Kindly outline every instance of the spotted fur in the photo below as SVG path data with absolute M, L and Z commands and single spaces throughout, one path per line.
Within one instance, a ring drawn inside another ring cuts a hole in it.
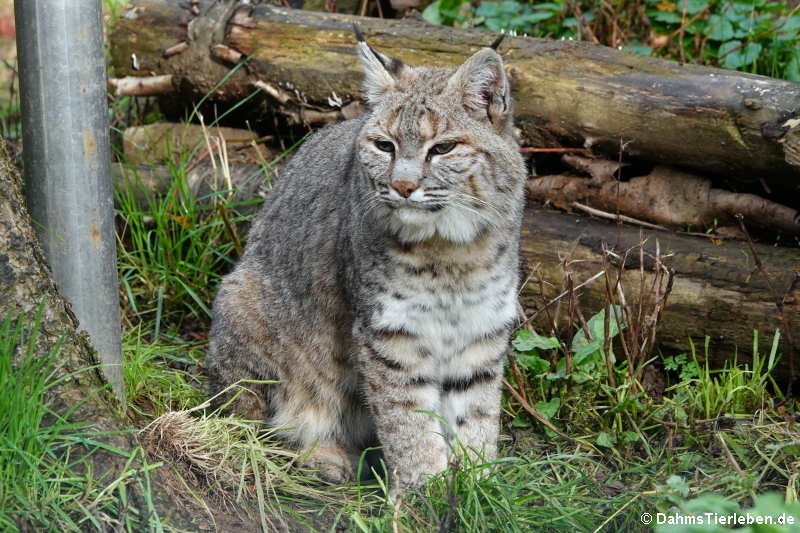
M 352 475 L 361 448 L 379 441 L 393 480 L 393 491 L 420 484 L 424 477 L 447 468 L 453 437 L 490 460 L 496 456 L 503 354 L 516 313 L 519 235 L 526 170 L 513 134 L 509 85 L 499 55 L 489 47 L 478 52 L 457 69 L 411 67 L 377 52 L 361 40 L 357 48 L 365 69 L 364 89 L 369 111 L 364 116 L 320 130 L 299 149 L 253 225 L 243 258 L 222 283 L 216 298 L 207 365 L 215 390 L 242 379 L 279 381 L 278 385 L 254 384 L 234 404 L 238 412 L 284 427 L 284 436 L 309 453 L 309 460 L 331 479 L 344 480 Z

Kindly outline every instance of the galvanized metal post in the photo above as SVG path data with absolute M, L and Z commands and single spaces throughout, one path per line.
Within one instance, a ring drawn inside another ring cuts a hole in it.
M 25 191 L 29 209 L 59 290 L 72 305 L 82 328 L 88 332 L 102 362 L 104 374 L 120 400 L 124 396 L 118 287 L 115 246 L 113 193 L 110 171 L 110 147 L 101 5 L 101 0 L 15 0 L 15 12 L 22 112 Z

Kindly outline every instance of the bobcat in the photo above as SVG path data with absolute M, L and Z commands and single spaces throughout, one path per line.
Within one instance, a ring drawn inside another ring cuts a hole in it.
M 313 135 L 296 153 L 253 224 L 243 257 L 221 284 L 215 300 L 207 365 L 212 387 L 218 390 L 241 379 L 279 380 L 278 384 L 252 386 L 233 406 L 238 413 L 282 427 L 283 435 L 308 454 L 308 460 L 327 478 L 338 482 L 352 478 L 362 448 L 379 441 L 391 475 L 393 496 L 447 467 L 454 437 L 489 461 L 496 457 L 504 353 L 516 314 L 519 268 L 518 249 L 526 168 L 513 133 L 511 95 L 501 57 L 490 47 L 478 51 L 457 69 L 413 67 L 373 50 L 358 33 L 357 50 L 365 71 L 363 86 L 368 111 L 362 117 L 327 127 Z

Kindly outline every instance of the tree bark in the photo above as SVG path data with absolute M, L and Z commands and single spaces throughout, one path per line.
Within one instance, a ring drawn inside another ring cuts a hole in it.
M 762 273 L 748 243 L 741 240 L 716 240 L 664 231 L 643 230 L 589 217 L 528 207 L 523 225 L 521 252 L 525 277 L 530 276 L 521 293 L 521 302 L 528 316 L 541 310 L 544 304 L 562 292 L 565 264 L 577 285 L 603 270 L 603 243 L 620 253 L 638 244 L 641 238 L 646 239 L 644 273 L 646 291 L 653 284 L 652 259 L 658 246 L 664 262 L 675 270 L 674 282 L 658 331 L 657 341 L 661 346 L 686 351 L 692 338 L 701 358 L 704 336 L 710 336 L 709 357 L 713 367 L 721 367 L 738 353 L 739 363 L 751 361 L 754 330 L 758 330 L 760 355 L 768 354 L 775 329 L 781 329 L 780 351 L 783 355 L 776 375 L 787 378 L 788 359 L 795 350 L 788 340 L 800 338 L 800 252 L 795 248 L 781 248 L 756 244 L 754 248 L 763 266 Z M 580 289 L 580 302 L 585 318 L 603 309 L 606 301 L 605 278 L 600 277 Z M 625 295 L 629 302 L 638 300 L 641 287 L 638 252 L 629 255 L 622 279 Z M 547 332 L 552 326 L 546 312 L 540 312 L 535 322 Z M 783 313 L 779 311 L 776 300 L 782 301 Z M 560 325 L 565 324 L 563 304 Z M 765 271 L 774 290 L 774 294 L 765 278 Z M 555 314 L 555 304 L 548 311 Z
M 23 315 L 32 320 L 44 299 L 44 306 L 35 352 L 40 356 L 49 353 L 64 334 L 64 340 L 58 354 L 60 364 L 55 378 L 71 376 L 48 391 L 47 398 L 54 412 L 63 413 L 77 405 L 69 419 L 74 422 L 89 422 L 93 438 L 125 453 L 130 453 L 139 446 L 120 414 L 114 397 L 104 386 L 103 379 L 98 372 L 96 355 L 85 332 L 78 332 L 78 323 L 68 304 L 61 296 L 51 278 L 24 204 L 19 174 L 8 158 L 4 143 L 0 140 L 0 321 L 10 314 L 14 318 Z M 125 482 L 130 505 L 137 508 L 144 528 L 150 519 L 145 497 L 140 488 L 150 483 L 152 500 L 162 522 L 183 529 L 194 529 L 191 514 L 177 507 L 166 491 L 158 470 L 150 471 L 148 482 L 141 471 L 142 461 L 134 460 L 130 465 L 124 455 L 100 448 L 89 454 L 73 447 L 70 457 L 71 462 L 84 455 L 91 468 L 94 479 L 107 483 L 118 478 L 124 471 L 137 470 Z
M 500 48 L 513 82 L 517 122 L 527 143 L 537 147 L 586 146 L 616 159 L 622 144 L 626 156 L 679 165 L 742 180 L 759 180 L 795 188 L 800 174 L 798 165 L 800 84 L 758 76 L 655 59 L 581 42 L 509 37 Z M 222 45 L 250 59 L 210 96 L 218 101 L 235 102 L 250 94 L 260 82 L 268 100 L 298 120 L 313 121 L 339 118 L 354 111 L 360 96 L 361 68 L 356 57 L 352 24 L 357 21 L 372 46 L 411 64 L 455 66 L 464 60 L 466 56 L 491 42 L 493 36 L 483 31 L 440 27 L 413 21 L 389 20 L 282 9 L 268 4 L 236 7 L 230 0 L 203 1 L 203 15 L 195 17 L 184 4 L 165 0 L 135 0 L 110 33 L 113 70 L 117 76 L 171 75 L 171 88 L 196 99 L 210 92 L 233 66 L 223 59 L 231 54 L 213 55 L 214 45 Z M 163 52 L 184 40 L 190 45 L 185 52 L 166 56 Z M 133 53 L 139 70 L 133 70 Z

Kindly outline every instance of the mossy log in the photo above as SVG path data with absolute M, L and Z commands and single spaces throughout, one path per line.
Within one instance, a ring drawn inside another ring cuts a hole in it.
M 710 336 L 709 357 L 714 367 L 721 367 L 738 353 L 739 363 L 751 360 L 754 331 L 758 330 L 760 355 L 768 354 L 772 338 L 777 329 L 781 330 L 780 352 L 784 355 L 776 375 L 788 377 L 789 355 L 796 352 L 788 339 L 800 340 L 800 252 L 795 248 L 784 248 L 755 244 L 754 249 L 763 266 L 760 270 L 748 241 L 715 239 L 625 226 L 618 228 L 617 223 L 584 216 L 528 207 L 523 225 L 521 252 L 527 281 L 521 295 L 521 303 L 529 316 L 542 309 L 543 305 L 562 292 L 565 266 L 570 271 L 575 287 L 603 270 L 603 243 L 620 254 L 645 239 L 644 284 L 641 283 L 638 249 L 629 255 L 621 280 L 629 304 L 638 301 L 642 286 L 649 290 L 653 281 L 653 258 L 658 247 L 664 263 L 675 270 L 674 280 L 658 332 L 657 342 L 664 347 L 687 351 L 690 337 L 698 348 L 698 357 L 702 358 L 704 337 Z M 602 309 L 606 301 L 606 284 L 602 276 L 578 289 L 581 309 L 586 318 Z M 540 312 L 536 321 L 546 332 L 552 326 L 546 312 Z M 560 325 L 565 324 L 566 302 L 564 297 Z M 614 266 L 611 280 L 617 279 Z M 781 301 L 782 314 L 775 303 Z M 555 304 L 549 310 L 555 314 Z
M 800 169 L 797 155 L 800 144 L 800 84 L 725 70 L 688 65 L 628 53 L 583 42 L 509 37 L 500 48 L 513 81 L 516 117 L 525 142 L 535 147 L 586 146 L 616 159 L 622 145 L 626 156 L 691 168 L 737 180 L 764 180 L 796 190 Z M 117 77 L 172 75 L 172 88 L 195 100 L 211 91 L 231 70 L 230 59 L 249 58 L 210 98 L 232 103 L 252 93 L 260 82 L 266 101 L 308 122 L 342 117 L 342 109 L 360 98 L 361 67 L 356 57 L 352 24 L 357 21 L 371 45 L 410 64 L 457 65 L 473 52 L 490 43 L 494 37 L 484 31 L 439 27 L 418 21 L 377 19 L 279 8 L 268 4 L 238 6 L 230 0 L 201 1 L 201 16 L 193 15 L 187 4 L 165 0 L 133 0 L 110 33 L 113 71 Z M 185 51 L 169 55 L 164 53 L 182 41 L 189 44 Z
M 78 331 L 79 325 L 68 304 L 57 291 L 34 231 L 23 200 L 20 176 L 8 157 L 4 143 L 0 139 L 0 322 L 10 314 L 13 320 L 22 315 L 28 326 L 34 322 L 39 306 L 43 305 L 35 353 L 41 358 L 59 344 L 57 367 L 53 379 L 55 384 L 47 390 L 45 397 L 51 410 L 59 415 L 69 413 L 70 422 L 86 424 L 92 439 L 104 445 L 90 452 L 77 445 L 69 449 L 70 461 L 76 469 L 89 468 L 97 483 L 108 484 L 124 475 L 121 485 L 127 490 L 127 499 L 119 502 L 121 513 L 140 517 L 142 530 L 155 524 L 155 518 L 148 515 L 148 500 L 153 506 L 162 524 L 184 530 L 195 530 L 194 516 L 175 502 L 168 493 L 159 469 L 146 473 L 146 465 L 133 452 L 140 446 L 120 413 L 117 402 L 104 383 L 98 369 L 98 360 L 86 333 Z M 99 528 L 114 529 L 118 523 L 114 517 L 98 517 Z M 22 530 L 28 526 L 24 517 L 20 517 Z M 20 357 L 24 350 L 19 348 L 14 357 Z M 149 485 L 149 495 L 141 490 Z

